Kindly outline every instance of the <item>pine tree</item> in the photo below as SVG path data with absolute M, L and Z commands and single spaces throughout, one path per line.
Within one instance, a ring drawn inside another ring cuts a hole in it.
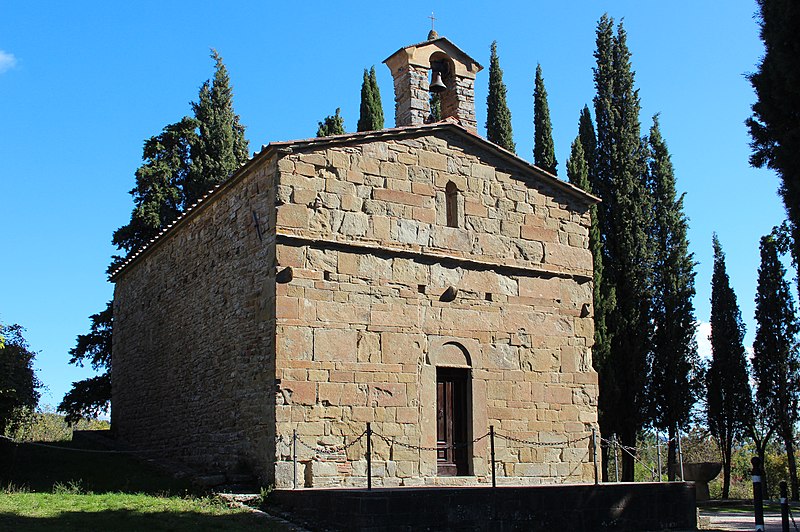
M 600 375 L 599 419 L 601 431 L 606 438 L 617 432 L 623 445 L 635 448 L 637 435 L 646 417 L 646 375 L 652 328 L 650 317 L 652 262 L 650 254 L 651 199 L 647 188 L 645 151 L 640 134 L 638 91 L 634 89 L 634 79 L 624 27 L 620 23 L 614 35 L 613 20 L 605 15 L 598 22 L 595 76 L 597 94 L 594 99 L 598 138 L 595 162 L 595 186 L 602 199 L 598 214 L 603 244 L 603 278 L 610 303 L 606 319 L 610 348 Z M 626 453 L 623 457 L 622 480 L 633 481 L 634 458 Z
M 554 175 L 557 175 L 557 163 L 552 133 L 552 128 L 546 90 L 542 74 L 541 66 L 537 64 L 535 76 L 534 103 L 534 164 L 539 167 Z
M 136 170 L 136 187 L 130 192 L 134 199 L 134 208 L 129 223 L 115 231 L 112 240 L 117 249 L 124 252 L 123 256 L 113 256 L 108 271 L 112 272 L 124 261 L 126 256 L 146 244 L 179 215 L 182 210 L 191 205 L 215 184 L 221 182 L 247 160 L 248 144 L 244 136 L 244 129 L 233 109 L 232 92 L 227 71 L 218 53 L 213 50 L 211 56 L 215 61 L 215 73 L 213 84 L 207 80 L 200 89 L 199 101 L 192 104 L 195 117 L 185 117 L 179 122 L 166 126 L 160 134 L 145 141 L 143 153 L 144 164 Z M 90 317 L 92 323 L 90 334 L 78 336 L 76 347 L 71 350 L 71 363 L 82 367 L 87 358 L 96 371 L 104 371 L 100 375 L 74 383 L 59 406 L 59 410 L 65 413 L 68 421 L 73 422 L 83 417 L 95 416 L 108 409 L 111 398 L 111 334 L 113 322 L 113 308 L 110 301 L 104 310 Z
M 793 0 L 757 0 L 759 7 L 760 35 L 765 47 L 765 52 L 756 72 L 748 77 L 757 95 L 757 102 L 752 106 L 753 116 L 746 121 L 752 138 L 750 163 L 756 167 L 767 167 L 776 171 L 782 180 L 780 191 L 787 212 L 792 234 L 792 254 L 795 264 L 800 263 L 800 136 L 798 132 L 798 117 L 800 113 L 800 24 L 800 4 Z
M 487 118 L 486 127 L 488 140 L 510 151 L 515 153 L 511 121 L 511 114 L 507 106 L 506 99 L 507 90 L 502 78 L 503 74 L 497 53 L 497 44 L 495 40 L 491 46 L 491 54 L 489 76 L 489 87 L 487 99 Z
M 716 234 L 713 234 L 714 262 L 712 280 L 711 313 L 710 317 L 712 358 L 706 377 L 707 395 L 706 413 L 710 432 L 717 441 L 722 455 L 723 467 L 723 483 L 722 498 L 727 499 L 729 495 L 733 444 L 744 434 L 746 429 L 752 422 L 752 402 L 751 391 L 748 379 L 747 363 L 743 341 L 745 332 L 735 293 L 730 286 L 729 278 L 726 271 L 725 256 Z
M 66 414 L 65 419 L 70 424 L 77 422 L 80 418 L 95 418 L 109 409 L 111 397 L 111 366 L 113 315 L 113 301 L 109 301 L 106 308 L 102 311 L 89 317 L 92 323 L 88 334 L 78 336 L 76 346 L 70 350 L 71 359 L 68 363 L 82 367 L 88 362 L 93 369 L 102 373 L 93 377 L 74 382 L 57 409 Z
M 370 71 L 364 70 L 361 92 L 360 117 L 357 126 L 357 131 L 374 131 L 383 129 L 384 125 L 384 118 L 379 88 L 377 82 L 374 65 Z
M 759 269 L 755 316 L 757 327 L 753 349 L 753 373 L 757 384 L 756 399 L 763 409 L 771 425 L 775 427 L 784 444 L 787 455 L 791 482 L 792 498 L 798 501 L 798 480 L 794 446 L 795 426 L 799 420 L 798 413 L 798 403 L 800 399 L 800 359 L 797 346 L 798 325 L 793 297 L 786 278 L 786 271 L 779 258 L 777 242 L 773 235 L 767 235 L 760 240 L 761 264 Z
M 326 117 L 323 122 L 319 122 L 318 125 L 317 137 L 323 137 L 335 135 L 341 135 L 345 133 L 343 117 L 340 116 L 340 108 L 337 108 L 334 115 Z
M 185 206 L 191 205 L 216 185 L 223 182 L 236 170 L 248 160 L 248 143 L 244 135 L 245 127 L 240 124 L 239 117 L 233 110 L 233 93 L 227 71 L 222 59 L 216 50 L 212 50 L 211 55 L 215 62 L 215 73 L 213 82 L 207 81 L 201 86 L 198 101 L 191 104 L 199 131 L 191 150 L 191 165 L 189 174 L 184 184 Z
M 114 232 L 112 242 L 118 248 L 128 253 L 139 248 L 157 235 L 160 230 L 179 216 L 184 203 L 183 184 L 187 179 L 190 167 L 190 148 L 196 140 L 197 121 L 186 116 L 180 122 L 166 126 L 160 134 L 145 141 L 143 152 L 144 164 L 136 170 L 136 187 L 129 192 L 133 197 L 135 206 L 131 214 L 131 221 Z M 124 258 L 117 256 L 113 261 L 110 269 L 114 269 Z
M 675 177 L 668 149 L 660 131 L 657 114 L 649 133 L 650 158 L 649 167 L 653 199 L 654 222 L 652 231 L 654 260 L 653 267 L 653 294 L 652 317 L 654 327 L 651 369 L 649 379 L 650 416 L 654 427 L 669 432 L 668 465 L 677 465 L 677 429 L 686 426 L 690 419 L 690 413 L 700 394 L 698 375 L 700 365 L 695 338 L 695 321 L 693 304 L 695 276 L 693 254 L 689 252 L 688 223 L 683 211 L 683 197 L 676 197 Z M 675 467 L 668 467 L 670 480 L 674 480 Z

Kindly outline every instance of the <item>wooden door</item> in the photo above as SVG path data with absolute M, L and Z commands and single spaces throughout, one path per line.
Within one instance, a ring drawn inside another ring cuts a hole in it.
M 469 370 L 456 368 L 437 368 L 437 467 L 438 475 L 468 475 L 468 457 L 469 449 L 466 444 L 468 440 L 468 415 L 469 411 L 467 387 Z

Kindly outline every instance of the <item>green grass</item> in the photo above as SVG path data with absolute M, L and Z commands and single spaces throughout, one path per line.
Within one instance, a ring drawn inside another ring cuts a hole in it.
M 190 497 L 160 497 L 142 494 L 107 493 L 103 494 L 23 493 L 0 494 L 0 530 L 48 531 L 52 530 L 69 531 L 104 530 L 125 531 L 144 530 L 149 531 L 214 530 L 227 531 L 252 529 L 257 527 L 262 530 L 283 530 L 263 516 L 240 508 L 230 508 L 218 499 Z
M 230 508 L 224 501 L 194 491 L 187 481 L 177 480 L 161 473 L 135 457 L 123 454 L 88 453 L 80 451 L 100 447 L 70 441 L 46 444 L 56 447 L 43 447 L 30 442 L 16 444 L 0 439 L 0 530 L 61 531 L 107 530 L 111 531 L 210 530 L 250 530 L 254 528 L 276 531 L 290 530 L 266 517 L 238 507 Z

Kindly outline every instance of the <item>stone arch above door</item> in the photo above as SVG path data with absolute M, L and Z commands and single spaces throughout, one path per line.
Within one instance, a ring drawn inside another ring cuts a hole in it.
M 426 364 L 431 366 L 438 367 L 477 368 L 482 367 L 482 359 L 480 345 L 476 340 L 456 337 L 429 337 L 429 346 L 426 358 Z

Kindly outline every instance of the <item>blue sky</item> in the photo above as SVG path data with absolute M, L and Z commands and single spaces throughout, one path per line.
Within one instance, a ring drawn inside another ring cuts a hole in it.
M 130 195 L 144 140 L 187 114 L 202 82 L 213 75 L 212 46 L 223 55 L 235 90 L 235 107 L 247 129 L 251 152 L 267 142 L 313 137 L 319 121 L 340 106 L 348 130 L 356 129 L 362 68 L 376 66 L 388 127 L 393 125 L 392 79 L 382 61 L 400 47 L 425 40 L 434 10 L 437 29 L 488 68 L 490 42 L 497 40 L 519 156 L 532 160 L 533 77 L 537 63 L 542 65 L 551 110 L 560 176 L 577 130 L 578 111 L 593 98 L 592 68 L 596 22 L 604 12 L 625 23 L 642 103 L 643 134 L 649 127 L 653 113 L 661 113 L 661 127 L 671 152 L 690 225 L 691 246 L 697 261 L 697 320 L 708 321 L 712 257 L 710 236 L 716 230 L 727 254 L 729 272 L 752 340 L 759 238 L 785 217 L 773 172 L 748 167 L 749 139 L 744 124 L 755 97 L 743 74 L 753 70 L 763 51 L 754 15 L 755 1 L 705 2 L 644 2 L 640 0 L 549 2 L 540 1 L 481 3 L 409 0 L 405 2 L 183 2 L 6 2 L 0 17 L 0 229 L 0 321 L 25 325 L 41 380 L 48 386 L 41 402 L 56 405 L 73 382 L 92 373 L 66 364 L 76 336 L 89 330 L 89 315 L 102 309 L 114 292 L 105 275 L 112 231 L 128 221 L 132 205 Z M 488 71 L 478 74 L 476 93 L 479 133 L 484 133 Z

